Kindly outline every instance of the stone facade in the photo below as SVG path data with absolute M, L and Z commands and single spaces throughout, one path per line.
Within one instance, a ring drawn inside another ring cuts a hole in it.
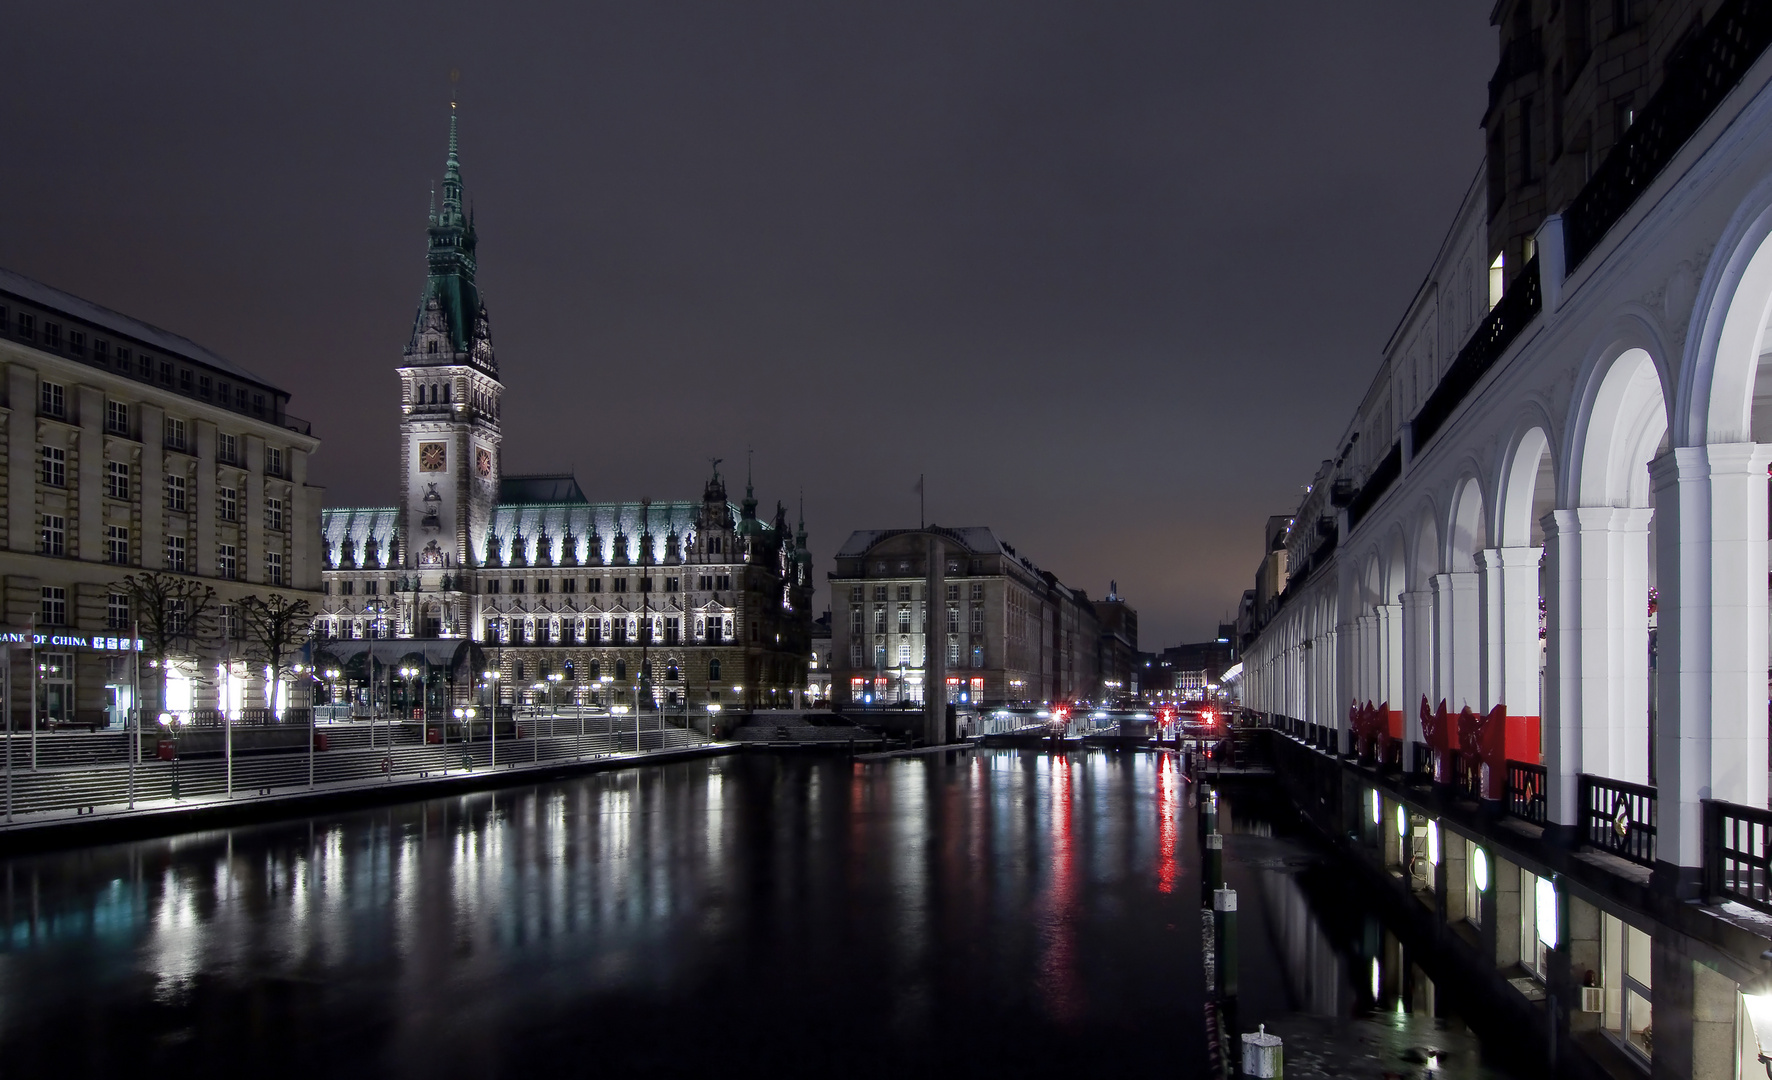
M 988 528 L 856 531 L 839 551 L 832 575 L 832 694 L 837 705 L 865 706 L 925 701 L 929 661 L 945 659 L 946 696 L 952 702 L 979 705 L 1097 700 L 1101 695 L 1100 629 L 1095 608 L 1084 593 L 1071 589 L 997 539 Z M 932 540 L 941 554 L 942 595 L 930 602 L 928 546 Z M 946 657 L 931 657 L 927 650 L 931 639 Z
M 306 483 L 308 459 L 318 446 L 304 422 L 286 415 L 287 393 L 195 343 L 22 276 L 0 270 L 0 427 L 0 499 L 0 574 L 4 574 L 4 625 L 38 628 L 39 716 L 42 725 L 120 726 L 134 698 L 134 672 L 118 635 L 130 635 L 134 616 L 116 584 L 132 573 L 168 570 L 214 587 L 226 616 L 246 594 L 317 599 L 320 491 Z M 189 655 L 174 670 L 193 709 L 216 706 L 209 664 Z M 13 724 L 29 725 L 30 655 L 19 649 L 14 661 Z M 143 676 L 143 693 L 150 711 L 159 710 L 157 680 Z M 253 679 L 241 706 L 262 705 L 263 687 Z

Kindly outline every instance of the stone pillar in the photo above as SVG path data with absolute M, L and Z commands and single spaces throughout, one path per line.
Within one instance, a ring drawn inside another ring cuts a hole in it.
M 1476 709 L 1482 697 L 1480 668 L 1482 651 L 1480 614 L 1478 604 L 1479 576 L 1474 570 L 1436 574 L 1431 580 L 1435 601 L 1438 642 L 1437 696 L 1446 700 L 1449 711 L 1456 712 L 1466 703 Z
M 1735 1075 L 1736 1037 L 1736 982 L 1707 964 L 1694 959 L 1683 936 L 1657 923 L 1651 946 L 1651 969 L 1654 1046 L 1651 1075 L 1659 1080 L 1698 1080 Z M 1741 1076 L 1757 1075 L 1760 1067 L 1757 1062 L 1745 1062 Z
M 1491 850 L 1489 854 L 1491 879 L 1489 893 L 1492 897 L 1484 919 L 1484 938 L 1493 942 L 1493 960 L 1497 969 L 1505 969 L 1522 962 L 1522 948 L 1531 944 L 1521 942 L 1521 904 L 1531 902 L 1531 898 L 1523 898 L 1520 889 L 1520 874 L 1517 866 L 1500 858 Z
M 1765 706 L 1767 669 L 1767 468 L 1772 446 L 1744 443 L 1675 448 L 1652 463 L 1651 478 L 1656 494 L 1659 604 L 1656 769 L 1658 788 L 1658 859 L 1666 883 L 1684 896 L 1696 895 L 1702 859 L 1702 799 L 1711 798 L 1762 808 L 1767 802 L 1767 727 Z
M 1434 619 L 1433 593 L 1426 588 L 1402 593 L 1403 646 L 1402 655 L 1402 703 L 1405 736 L 1404 763 L 1406 770 L 1414 767 L 1414 745 L 1422 740 L 1419 710 L 1421 699 L 1433 695 Z
M 1549 650 L 1546 678 L 1544 740 L 1549 781 L 1550 817 L 1557 824 L 1576 825 L 1577 776 L 1584 772 L 1642 784 L 1648 780 L 1647 739 L 1647 533 L 1651 512 L 1648 508 L 1595 507 L 1553 511 L 1546 519 Z
M 1482 582 L 1480 598 L 1483 639 L 1481 710 L 1485 712 L 1497 705 L 1505 706 L 1509 716 L 1538 717 L 1542 714 L 1539 703 L 1538 572 L 1542 548 L 1528 547 L 1485 549 L 1476 558 Z

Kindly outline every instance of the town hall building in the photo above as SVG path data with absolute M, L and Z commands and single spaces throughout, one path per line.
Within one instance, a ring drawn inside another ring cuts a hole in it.
M 324 599 L 315 626 L 345 693 L 393 701 L 406 672 L 422 669 L 427 708 L 484 701 L 631 704 L 645 691 L 659 706 L 752 708 L 802 703 L 810 654 L 812 577 L 804 523 L 791 531 L 784 506 L 762 521 L 748 476 L 743 502 L 731 504 L 717 458 L 698 498 L 678 501 L 591 502 L 572 474 L 516 476 L 502 473 L 501 384 L 485 306 L 475 283 L 477 232 L 464 203 L 453 105 L 442 201 L 429 215 L 428 280 L 401 363 L 400 499 L 396 506 L 328 509 L 323 514 Z

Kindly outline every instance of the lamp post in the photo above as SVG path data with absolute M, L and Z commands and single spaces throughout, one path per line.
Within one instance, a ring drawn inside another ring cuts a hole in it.
M 488 700 L 487 708 L 489 720 L 489 732 L 491 744 L 491 769 L 496 769 L 496 699 L 495 686 L 499 676 L 499 672 L 489 669 L 483 672 L 484 679 L 483 686 L 487 694 Z
M 402 696 L 402 707 L 410 717 L 412 695 L 411 682 L 420 674 L 419 669 L 410 665 L 402 665 L 397 670 L 405 692 Z M 421 719 L 421 742 L 428 744 L 428 724 Z
M 611 687 L 613 676 L 605 674 L 599 676 L 598 682 L 603 686 L 603 698 L 608 715 L 608 722 L 611 734 L 614 735 L 614 702 Z
M 532 763 L 539 763 L 539 715 L 536 716 L 535 730 L 532 734 Z M 538 696 L 549 685 L 538 680 L 531 688 Z
M 171 797 L 177 801 L 180 797 L 179 775 L 178 764 L 177 728 L 181 722 L 180 718 L 176 713 L 162 712 L 160 716 L 160 723 L 166 727 L 171 738 L 172 749 L 173 775 L 171 786 Z
M 557 707 L 555 693 L 556 688 L 563 678 L 563 674 L 559 672 L 550 672 L 546 677 L 548 684 L 548 697 L 550 716 L 550 736 L 557 736 Z

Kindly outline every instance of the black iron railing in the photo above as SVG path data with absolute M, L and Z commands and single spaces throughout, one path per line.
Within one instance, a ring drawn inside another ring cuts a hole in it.
M 1772 40 L 1772 7 L 1763 0 L 1728 0 L 1695 37 L 1670 59 L 1662 85 L 1637 116 L 1625 136 L 1614 146 L 1564 214 L 1567 270 L 1573 271 L 1633 204 L 1742 78 Z
M 1704 804 L 1704 871 L 1706 892 L 1711 898 L 1733 900 L 1772 914 L 1772 811 L 1707 799 Z
M 1542 305 L 1538 258 L 1527 262 L 1501 299 L 1477 328 L 1449 367 L 1438 385 L 1411 422 L 1412 447 L 1418 455 L 1456 408 L 1520 333 L 1540 312 Z
M 239 710 L 235 717 L 233 727 L 309 726 L 310 720 L 309 708 L 286 708 L 280 719 L 273 709 L 255 707 Z M 223 726 L 223 715 L 220 709 L 209 708 L 182 711 L 176 714 L 178 726 L 186 728 L 219 728 Z
M 1654 787 L 1583 774 L 1580 778 L 1579 796 L 1581 839 L 1587 844 L 1641 865 L 1653 866 L 1656 855 L 1657 818 L 1657 793 Z
M 1414 779 L 1424 782 L 1432 782 L 1435 774 L 1435 752 L 1431 746 L 1422 742 L 1414 742 L 1413 765 L 1412 775 Z
M 1548 774 L 1544 766 L 1508 760 L 1506 764 L 1506 811 L 1513 816 L 1541 826 L 1548 822 L 1547 786 Z
M 1402 766 L 1402 743 L 1395 739 L 1383 739 L 1380 744 L 1380 758 L 1379 763 L 1381 770 L 1394 773 L 1400 771 Z
M 1353 495 L 1348 505 L 1348 520 L 1350 532 L 1401 475 L 1401 442 L 1395 444 L 1368 476 L 1359 491 Z
M 1459 795 L 1465 798 L 1480 800 L 1483 796 L 1481 780 L 1481 759 L 1454 748 L 1450 753 L 1450 761 L 1449 778 L 1452 789 Z

